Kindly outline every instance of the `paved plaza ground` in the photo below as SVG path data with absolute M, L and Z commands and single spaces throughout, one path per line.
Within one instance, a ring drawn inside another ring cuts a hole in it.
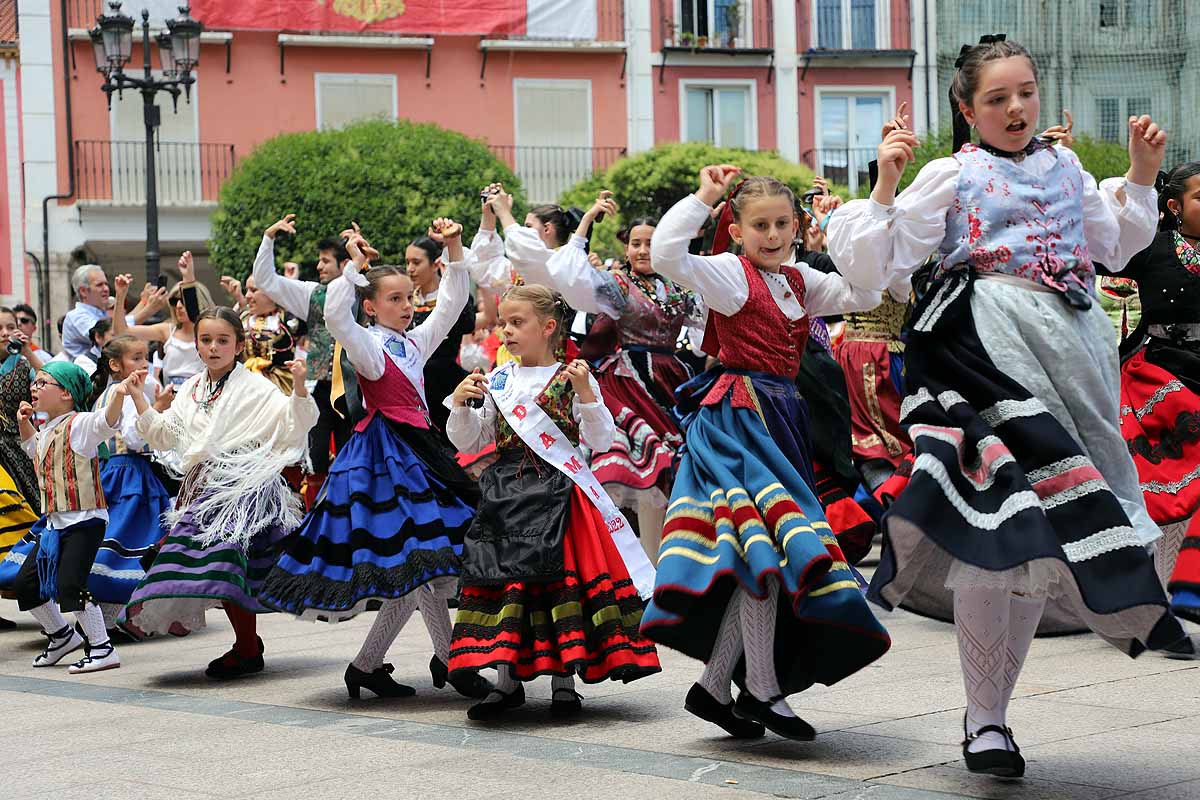
M 1011 706 L 1010 722 L 1029 761 L 1028 779 L 1013 783 L 969 775 L 962 766 L 959 743 L 964 700 L 952 627 L 900 612 L 884 617 L 895 643 L 885 658 L 835 687 L 818 687 L 791 699 L 793 707 L 820 731 L 815 743 L 794 743 L 773 736 L 751 743 L 733 742 L 682 710 L 682 699 L 701 666 L 668 650 L 662 653 L 664 672 L 631 685 L 583 686 L 585 715 L 567 722 L 550 718 L 548 678 L 529 686 L 529 703 L 498 724 L 480 725 L 466 720 L 467 699 L 432 687 L 427 667 L 431 644 L 417 615 L 389 653 L 398 680 L 418 687 L 415 699 L 349 702 L 340 677 L 372 621 L 369 614 L 340 626 L 320 626 L 277 615 L 260 618 L 268 668 L 259 676 L 220 685 L 203 678 L 203 666 L 228 648 L 232 634 L 221 612 L 209 613 L 210 628 L 183 639 L 163 638 L 121 647 L 122 669 L 74 678 L 63 668 L 35 670 L 28 666 L 43 644 L 32 619 L 0 600 L 0 615 L 21 620 L 21 630 L 0 634 L 0 717 L 7 732 L 2 799 L 60 798 L 164 800 L 292 800 L 420 798 L 511 800 L 562 798 L 613 800 L 783 797 L 888 800 L 958 797 L 1088 800 L 1122 797 L 1170 800 L 1200 797 L 1200 665 L 1148 655 L 1131 661 L 1092 635 L 1036 641 Z

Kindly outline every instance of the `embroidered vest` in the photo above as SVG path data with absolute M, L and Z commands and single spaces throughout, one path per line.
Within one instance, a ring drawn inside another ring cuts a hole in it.
M 1045 175 L 1034 175 L 1012 159 L 994 156 L 970 143 L 954 156 L 960 165 L 955 199 L 948 211 L 938 274 L 965 265 L 974 271 L 1002 273 L 1029 280 L 1065 294 L 1069 290 L 1094 295 L 1095 273 L 1083 229 L 1083 176 L 1072 160 L 1052 149 L 1056 162 Z
M 65 422 L 58 425 L 50 434 L 50 439 L 44 455 L 38 459 L 38 468 L 42 507 L 44 514 L 108 508 L 100 481 L 99 457 L 86 458 L 76 453 L 70 447 L 70 431 L 77 416 L 74 412 Z
M 310 295 L 307 323 L 309 344 L 307 354 L 308 375 L 312 379 L 321 381 L 330 379 L 332 364 L 334 341 L 325 325 L 324 308 L 327 286 L 322 284 L 315 288 Z
M 575 447 L 579 444 L 579 428 L 572 414 L 572 406 L 575 392 L 566 374 L 565 365 L 560 367 L 536 399 L 537 405 L 543 409 L 556 425 L 568 438 Z M 525 447 L 524 443 L 510 427 L 502 414 L 497 414 L 498 429 L 496 447 L 500 450 Z
M 613 271 L 612 274 L 625 295 L 625 307 L 618 324 L 619 341 L 622 346 L 642 346 L 674 352 L 680 331 L 686 318 L 687 302 L 684 294 L 676 287 L 671 287 L 660 279 L 651 278 L 657 291 L 663 292 L 666 308 L 662 308 L 653 298 L 648 296 L 642 284 L 621 271 Z
M 904 352 L 904 343 L 899 339 L 909 310 L 908 303 L 896 302 L 886 290 L 880 305 L 874 310 L 862 312 L 851 312 L 844 315 L 845 327 L 843 341 L 870 342 L 881 342 L 887 344 L 889 352 L 900 353 Z
M 358 380 L 367 414 L 356 426 L 356 431 L 364 431 L 377 412 L 395 422 L 409 425 L 427 430 L 430 426 L 420 395 L 415 387 L 391 358 L 385 356 L 385 372 L 378 380 L 369 380 L 359 374 Z
M 729 317 L 710 309 L 703 348 L 706 353 L 716 353 L 724 366 L 730 369 L 766 372 L 793 380 L 798 374 L 810 327 L 807 315 L 791 321 L 779 307 L 762 274 L 745 257 L 739 257 L 750 289 L 748 299 L 739 311 Z M 800 304 L 804 304 L 806 289 L 801 273 L 795 268 L 783 267 L 781 271 Z

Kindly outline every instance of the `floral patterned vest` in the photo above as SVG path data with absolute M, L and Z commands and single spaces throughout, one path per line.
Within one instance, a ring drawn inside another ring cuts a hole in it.
M 572 414 L 572 406 L 575 393 L 567 375 L 565 365 L 561 365 L 557 372 L 538 396 L 536 402 L 549 416 L 558 428 L 566 435 L 573 445 L 579 446 L 579 428 Z M 496 446 L 498 450 L 504 450 L 525 447 L 524 443 L 511 428 L 502 414 L 497 414 L 498 428 Z

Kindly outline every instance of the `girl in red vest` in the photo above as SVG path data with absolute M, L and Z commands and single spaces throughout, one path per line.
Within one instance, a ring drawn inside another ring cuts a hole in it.
M 435 687 L 451 683 L 458 692 L 471 697 L 485 697 L 491 686 L 478 673 L 447 678 L 451 630 L 447 600 L 456 594 L 463 535 L 473 516 L 477 490 L 430 425 L 423 368 L 458 320 L 468 298 L 468 261 L 473 257 L 461 246 L 461 225 L 439 218 L 429 235 L 445 246 L 445 270 L 436 307 L 412 330 L 414 283 L 399 266 L 367 266 L 369 246 L 357 231 L 346 231 L 352 264 L 329 284 L 324 310 L 326 325 L 353 362 L 368 413 L 334 461 L 315 505 L 267 580 L 262 597 L 270 607 L 306 618 L 335 622 L 352 618 L 373 603 L 384 602 L 359 653 L 346 670 L 345 682 L 351 698 L 359 698 L 364 687 L 381 698 L 415 695 L 415 688 L 394 681 L 383 657 L 413 612 L 418 609 L 435 645 L 429 667 Z M 373 325 L 364 328 L 353 319 L 355 294 Z
M 740 170 L 727 165 L 703 168 L 698 191 L 677 203 L 662 219 L 652 238 L 651 258 L 654 271 L 700 294 L 708 310 L 704 351 L 719 358 L 722 365 L 706 374 L 705 386 L 691 386 L 700 402 L 686 430 L 686 445 L 668 509 L 654 595 L 641 626 L 647 637 L 708 663 L 704 675 L 688 694 L 685 708 L 737 737 L 762 737 L 764 727 L 798 741 L 814 738 L 814 729 L 793 713 L 784 698 L 815 683 L 832 684 L 871 663 L 889 649 L 890 639 L 869 608 L 824 515 L 816 490 L 807 406 L 795 383 L 810 328 L 809 318 L 871 308 L 879 303 L 879 291 L 857 291 L 838 274 L 824 274 L 803 264 L 785 267 L 799 228 L 792 191 L 780 181 L 760 176 L 746 180 L 728 201 L 733 221 L 728 230 L 743 254 L 689 255 L 688 244 Z M 728 685 L 744 653 L 746 670 L 744 688 L 734 704 Z

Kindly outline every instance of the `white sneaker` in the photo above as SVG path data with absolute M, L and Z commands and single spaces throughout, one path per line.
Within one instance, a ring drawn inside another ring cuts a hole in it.
M 79 674 L 103 671 L 113 669 L 120 668 L 121 664 L 119 655 L 110 642 L 103 645 L 90 648 L 84 658 L 69 667 L 67 671 L 71 674 Z
M 50 640 L 42 653 L 35 658 L 32 665 L 36 667 L 48 667 L 56 665 L 69 654 L 84 646 L 85 642 L 84 638 L 73 628 L 69 627 L 49 636 Z

